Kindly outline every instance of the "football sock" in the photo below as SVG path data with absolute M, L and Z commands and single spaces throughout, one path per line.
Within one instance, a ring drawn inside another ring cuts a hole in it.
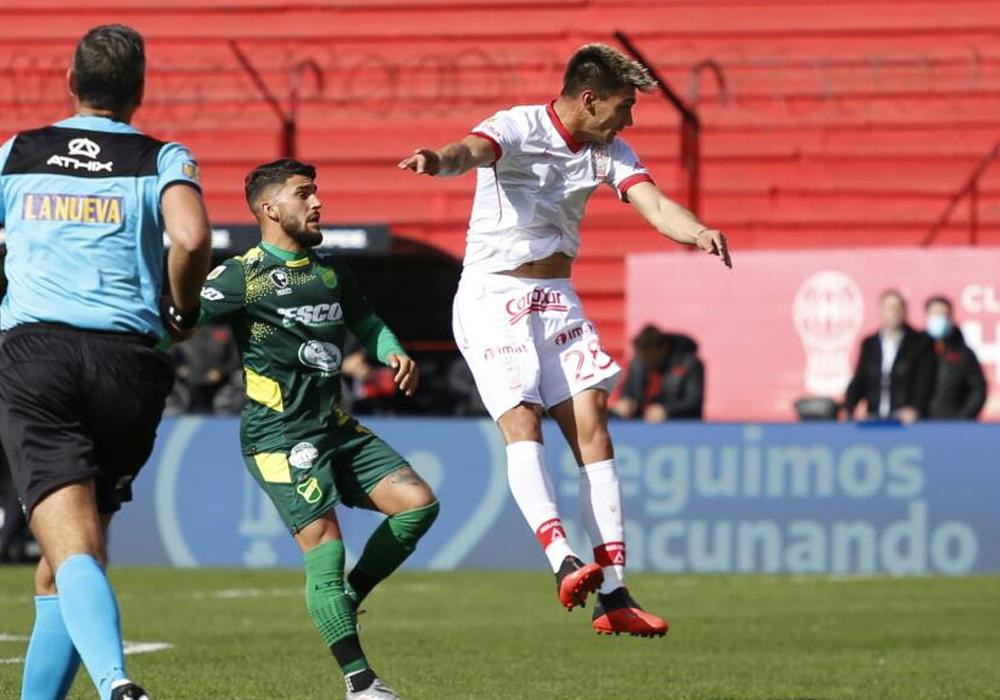
M 55 595 L 35 596 L 35 620 L 24 664 L 21 700 L 63 700 L 72 684 L 78 669 L 80 658 L 66 629 L 59 606 L 59 598 Z
M 544 448 L 542 444 L 534 441 L 519 441 L 507 445 L 508 479 L 512 495 L 543 549 L 553 572 L 558 572 L 565 556 L 575 556 L 567 541 L 566 534 L 557 511 L 553 486 L 544 465 Z
M 415 549 L 418 541 L 427 531 L 435 520 L 439 512 L 440 506 L 438 500 L 428 505 L 389 516 L 382 522 L 369 539 L 360 558 L 348 577 L 349 590 L 356 604 L 361 602 L 379 582 L 383 580 L 396 570 Z
M 70 556 L 60 567 L 55 575 L 60 610 L 68 633 L 98 691 L 101 700 L 110 700 L 112 688 L 115 682 L 126 678 L 119 612 L 115 596 L 103 569 L 94 557 L 84 554 Z
M 583 523 L 594 548 L 595 562 L 603 567 L 604 580 L 600 588 L 601 593 L 606 594 L 624 585 L 624 574 L 626 555 L 621 490 L 612 459 L 585 465 L 580 471 L 580 503 Z
M 363 684 L 367 675 L 354 676 L 359 672 L 371 669 L 361 648 L 357 632 L 355 610 L 345 591 L 344 576 L 345 549 L 342 540 L 331 540 L 304 553 L 306 577 L 306 605 L 312 619 L 323 640 L 329 647 L 345 675 L 345 681 L 350 676 L 358 687 L 351 687 L 353 691 L 365 690 L 371 683 Z

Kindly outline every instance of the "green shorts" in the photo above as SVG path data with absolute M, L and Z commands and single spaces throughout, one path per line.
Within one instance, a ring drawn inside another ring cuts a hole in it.
M 352 419 L 349 423 L 308 440 L 299 441 L 286 451 L 266 452 L 243 456 L 247 468 L 270 498 L 284 522 L 293 534 L 332 510 L 338 502 L 350 507 L 364 506 L 367 502 L 367 495 L 385 477 L 406 465 L 406 460 L 395 450 L 365 427 Z

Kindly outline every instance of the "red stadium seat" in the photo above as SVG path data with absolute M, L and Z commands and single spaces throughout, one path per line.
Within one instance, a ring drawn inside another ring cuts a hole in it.
M 918 0 L 877 0 L 852 6 L 830 0 L 767 0 L 751 4 L 712 0 L 696 3 L 493 0 L 304 0 L 294 3 L 177 0 L 166 8 L 153 0 L 96 0 L 84 8 L 64 0 L 7 0 L 0 8 L 0 136 L 61 116 L 67 109 L 62 77 L 74 42 L 88 26 L 113 18 L 143 30 L 149 45 L 149 86 L 139 124 L 157 136 L 185 141 L 199 156 L 213 220 L 247 221 L 241 190 L 243 175 L 253 164 L 282 154 L 281 125 L 227 44 L 236 40 L 286 109 L 293 81 L 300 87 L 298 154 L 319 165 L 328 221 L 384 221 L 400 232 L 461 256 L 472 179 L 440 180 L 409 177 L 394 170 L 396 161 L 418 145 L 437 145 L 461 135 L 478 120 L 507 105 L 548 100 L 558 89 L 563 64 L 576 45 L 590 41 L 613 42 L 612 31 L 625 30 L 683 97 L 696 101 L 703 124 L 702 217 L 729 233 L 736 258 L 747 248 L 892 245 L 909 246 L 917 243 L 997 136 L 996 115 L 1000 110 L 1000 53 L 987 29 L 1000 19 L 1000 6 L 965 0 L 937 4 Z M 585 224 L 583 250 L 575 274 L 589 314 L 599 321 L 609 349 L 621 353 L 625 254 L 668 247 L 608 192 L 594 198 Z M 660 98 L 648 95 L 637 106 L 635 128 L 626 135 L 666 191 L 679 195 L 678 117 Z M 1000 167 L 983 179 L 980 241 L 1000 244 Z M 967 236 L 964 205 L 938 242 L 963 243 Z M 707 58 L 721 65 L 726 89 L 691 68 Z

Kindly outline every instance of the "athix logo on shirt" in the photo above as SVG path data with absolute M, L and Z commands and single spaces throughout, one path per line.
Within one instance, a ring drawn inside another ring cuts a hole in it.
M 69 222 L 91 224 L 121 224 L 123 217 L 122 197 L 85 196 L 39 193 L 26 193 L 23 198 L 22 219 L 26 221 L 36 220 Z
M 521 296 L 510 300 L 506 304 L 506 309 L 509 316 L 509 324 L 513 325 L 529 314 L 537 312 L 554 311 L 567 311 L 568 307 L 564 304 L 562 293 L 556 290 L 536 288 Z
M 297 322 L 307 326 L 321 325 L 330 322 L 342 320 L 343 312 L 340 303 L 308 305 L 294 307 L 278 308 L 278 313 L 283 317 L 283 325 L 290 326 Z
M 112 172 L 113 161 L 103 162 L 95 160 L 101 151 L 100 146 L 92 140 L 85 138 L 78 138 L 70 140 L 67 146 L 69 156 L 53 155 L 48 160 L 46 164 L 68 169 L 81 170 L 86 170 L 90 172 Z M 77 157 L 85 158 L 89 160 L 81 160 Z
M 68 151 L 71 156 L 81 156 L 94 159 L 100 154 L 101 148 L 97 143 L 86 138 L 76 138 L 68 142 Z

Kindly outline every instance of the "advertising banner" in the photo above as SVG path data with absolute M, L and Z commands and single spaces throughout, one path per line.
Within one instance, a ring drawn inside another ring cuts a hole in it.
M 926 423 L 910 427 L 868 424 L 699 424 L 654 426 L 616 421 L 613 432 L 627 524 L 629 569 L 665 572 L 733 572 L 950 574 L 1000 570 L 1000 530 L 995 502 L 1000 483 L 996 446 L 1000 443 L 1000 426 Z M 300 566 L 302 556 L 269 501 L 245 469 L 238 447 L 238 421 L 231 418 L 186 417 L 164 421 L 153 457 L 135 484 L 135 501 L 114 518 L 110 554 L 116 563 L 233 566 Z M 546 569 L 544 557 L 508 492 L 504 448 L 495 426 L 487 420 L 377 419 L 365 423 L 402 453 L 433 487 L 441 502 L 441 514 L 407 565 L 427 569 L 488 568 Z M 547 461 L 571 542 L 583 557 L 590 558 L 591 547 L 580 524 L 577 468 L 555 425 L 546 423 Z M 338 509 L 350 557 L 356 557 L 381 516 L 343 508 Z

